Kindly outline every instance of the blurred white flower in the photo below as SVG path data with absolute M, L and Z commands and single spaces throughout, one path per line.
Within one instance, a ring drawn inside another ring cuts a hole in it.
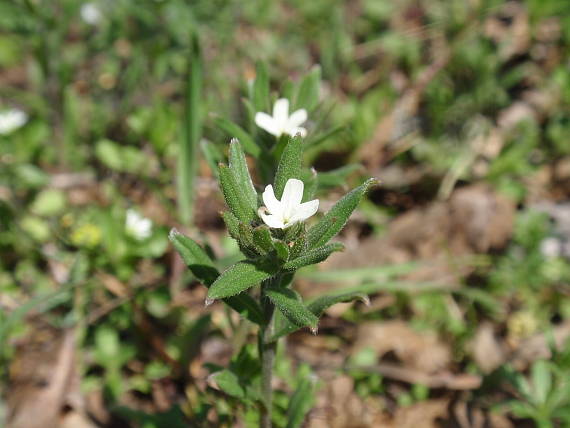
M 303 138 L 307 133 L 306 129 L 299 126 L 307 120 L 307 111 L 304 109 L 300 109 L 289 115 L 289 100 L 282 98 L 276 101 L 273 108 L 273 116 L 263 112 L 257 112 L 255 116 L 255 122 L 258 126 L 274 136 L 279 137 L 283 134 L 287 134 L 293 136 L 299 133 Z
M 262 196 L 265 206 L 260 207 L 258 212 L 262 219 L 269 227 L 283 229 L 287 228 L 298 222 L 303 221 L 315 214 L 318 209 L 319 203 L 318 199 L 303 203 L 301 203 L 303 195 L 304 184 L 301 180 L 295 179 L 289 179 L 286 184 L 280 202 L 276 199 L 272 185 L 267 185 Z
M 152 221 L 149 219 L 142 216 L 135 210 L 129 209 L 126 214 L 126 225 L 125 225 L 127 233 L 138 240 L 143 240 L 151 236 L 152 230 Z
M 81 5 L 80 13 L 81 17 L 87 24 L 94 25 L 98 24 L 101 20 L 102 14 L 98 6 L 93 3 L 89 2 Z
M 26 123 L 28 119 L 28 115 L 24 111 L 17 109 L 9 109 L 11 110 L 0 111 L 0 135 L 7 135 L 11 133 L 17 129 L 21 127 Z

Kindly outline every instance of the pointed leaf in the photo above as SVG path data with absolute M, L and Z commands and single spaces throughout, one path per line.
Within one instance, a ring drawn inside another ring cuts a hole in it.
M 275 267 L 266 262 L 255 262 L 250 260 L 246 260 L 234 264 L 221 274 L 208 290 L 208 298 L 213 300 L 236 295 L 259 283 L 264 280 L 269 278 L 276 273 Z
M 190 238 L 182 234 L 173 228 L 168 237 L 190 270 L 198 280 L 202 281 L 207 286 L 211 285 L 220 274 L 208 254 L 204 251 L 200 245 Z
M 179 232 L 173 228 L 169 234 L 169 238 L 193 274 L 208 287 L 219 277 L 219 273 L 210 257 L 195 241 Z M 257 324 L 264 324 L 265 318 L 257 302 L 250 296 L 245 293 L 240 295 L 231 297 L 224 299 L 224 302 L 242 316 Z
M 254 157 L 258 158 L 261 152 L 260 148 L 253 139 L 243 128 L 227 119 L 220 117 L 216 117 L 214 121 L 216 125 L 225 131 L 233 138 L 237 138 L 241 143 L 245 151 Z
M 286 318 L 294 325 L 298 327 L 308 326 L 312 329 L 317 329 L 318 319 L 303 303 L 300 295 L 293 290 L 286 288 L 279 288 L 277 289 L 269 289 L 265 291 L 266 296 L 270 299 Z
M 356 300 L 362 300 L 365 304 L 369 305 L 369 299 L 366 294 L 359 292 L 343 292 L 345 293 L 340 293 L 322 296 L 310 302 L 307 306 L 310 312 L 318 318 L 320 318 L 326 309 L 338 303 L 350 302 Z M 270 340 L 276 340 L 301 328 L 286 318 L 282 318 L 280 324 L 278 321 L 276 331 Z
M 361 185 L 350 192 L 337 202 L 323 218 L 308 231 L 308 238 L 309 248 L 315 248 L 323 245 L 340 232 L 348 220 L 348 219 L 368 190 L 377 183 L 376 179 L 371 178 Z
M 301 177 L 302 157 L 303 153 L 302 138 L 297 136 L 290 138 L 284 149 L 279 162 L 274 182 L 275 192 L 277 199 L 281 199 L 283 191 L 288 180 L 292 178 L 300 179 Z
M 308 251 L 302 254 L 298 257 L 288 262 L 283 265 L 283 269 L 288 270 L 295 270 L 300 268 L 306 266 L 319 263 L 323 261 L 329 257 L 333 252 L 340 251 L 344 250 L 344 245 L 341 243 L 331 243 Z
M 238 140 L 234 138 L 230 141 L 229 158 L 229 167 L 233 173 L 236 180 L 244 195 L 247 199 L 251 207 L 256 211 L 258 207 L 257 196 L 248 168 L 244 152 Z
M 256 212 L 249 202 L 243 191 L 243 187 L 238 184 L 232 171 L 225 164 L 220 164 L 218 168 L 220 184 L 226 203 L 234 215 L 240 220 L 245 223 L 251 222 L 256 216 Z

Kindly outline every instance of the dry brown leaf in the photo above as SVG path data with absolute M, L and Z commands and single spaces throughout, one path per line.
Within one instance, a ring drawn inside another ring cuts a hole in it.
M 478 327 L 478 328 L 474 338 L 469 347 L 470 347 L 471 353 L 475 361 L 483 373 L 490 373 L 504 363 L 506 356 L 506 351 L 503 344 L 495 337 L 493 325 L 489 323 L 484 323 Z
M 413 330 L 405 323 L 401 321 L 390 321 L 382 323 L 366 323 L 359 326 L 356 341 L 353 348 L 355 353 L 365 348 L 370 348 L 374 350 L 380 359 L 389 352 L 393 352 L 406 366 L 419 370 L 425 373 L 434 373 L 447 367 L 451 360 L 451 353 L 448 347 L 440 341 L 435 335 L 427 333 L 421 334 Z

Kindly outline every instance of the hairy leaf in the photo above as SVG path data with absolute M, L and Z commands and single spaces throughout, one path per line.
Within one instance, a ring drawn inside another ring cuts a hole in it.
M 234 264 L 221 274 L 209 289 L 207 298 L 213 300 L 236 295 L 259 283 L 264 280 L 269 278 L 276 273 L 276 267 L 264 262 L 257 262 L 249 260 L 245 260 Z
M 356 292 L 347 292 L 325 295 L 313 300 L 307 305 L 307 309 L 318 319 L 324 312 L 328 308 L 338 303 L 348 302 L 353 301 L 358 299 L 363 301 L 367 304 L 369 304 L 369 300 L 367 295 L 358 291 Z M 276 340 L 299 329 L 301 327 L 292 322 L 287 318 L 283 318 L 280 323 L 277 323 L 276 331 L 270 340 Z
M 248 199 L 244 193 L 244 189 L 240 186 L 231 170 L 225 164 L 219 164 L 219 174 L 220 184 L 226 203 L 234 215 L 240 220 L 245 223 L 251 222 L 256 216 L 255 210 L 249 203 Z
M 198 280 L 202 281 L 207 286 L 211 285 L 219 275 L 219 273 L 212 260 L 199 244 L 190 238 L 182 234 L 175 229 L 172 229 L 169 235 L 170 240 L 190 270 Z
M 169 238 L 184 261 L 193 274 L 209 288 L 219 276 L 219 272 L 215 267 L 213 262 L 206 252 L 195 241 L 179 232 L 173 228 L 169 234 Z M 250 296 L 245 294 L 235 296 L 226 298 L 224 302 L 233 309 L 249 320 L 257 324 L 264 324 L 265 318 L 257 302 Z
M 319 263 L 323 261 L 329 257 L 333 252 L 340 251 L 344 250 L 344 245 L 341 243 L 331 243 L 308 251 L 302 254 L 298 257 L 288 262 L 283 265 L 283 269 L 288 270 L 295 270 L 300 268 L 306 266 Z
M 277 253 L 277 257 L 282 261 L 286 262 L 288 260 L 289 256 L 289 248 L 284 242 L 280 241 L 274 241 L 273 245 Z
M 253 229 L 253 242 L 255 246 L 256 250 L 258 250 L 262 255 L 266 254 L 274 249 L 271 235 L 268 226 L 263 225 Z
M 303 303 L 300 295 L 293 290 L 286 288 L 272 288 L 265 291 L 266 296 L 270 299 L 286 318 L 295 326 L 300 327 L 309 326 L 313 330 L 317 329 L 318 319 Z
M 350 192 L 337 202 L 325 216 L 316 224 L 308 230 L 308 238 L 309 248 L 313 248 L 322 246 L 341 231 L 348 219 L 368 190 L 377 183 L 376 179 L 371 178 L 361 185 Z
M 257 198 L 257 193 L 255 190 L 248 168 L 244 152 L 238 140 L 234 138 L 230 141 L 229 156 L 229 167 L 242 191 L 253 210 L 257 210 L 258 205 Z
M 274 182 L 275 194 L 277 199 L 281 199 L 283 191 L 288 180 L 292 178 L 301 179 L 302 157 L 303 152 L 302 139 L 300 136 L 290 137 L 282 153 L 278 166 Z

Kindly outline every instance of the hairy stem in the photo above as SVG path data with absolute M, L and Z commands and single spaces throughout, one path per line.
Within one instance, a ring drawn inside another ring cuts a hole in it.
M 262 290 L 261 301 L 267 323 L 259 329 L 259 354 L 261 359 L 262 369 L 262 396 L 263 402 L 261 408 L 260 428 L 271 428 L 272 398 L 272 375 L 277 342 L 270 339 L 273 334 L 274 323 L 273 318 L 275 308 L 273 304 L 265 295 L 264 291 L 267 285 L 263 283 Z

